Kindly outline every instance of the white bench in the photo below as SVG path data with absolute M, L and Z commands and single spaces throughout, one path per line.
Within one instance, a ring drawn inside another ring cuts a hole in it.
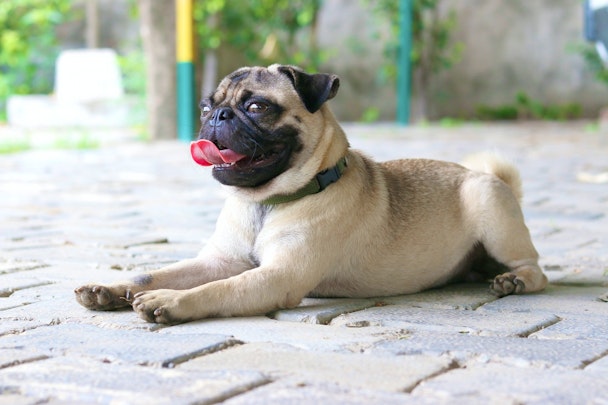
M 54 95 L 16 95 L 9 98 L 7 104 L 7 116 L 9 125 L 17 127 L 36 128 L 80 127 L 92 128 L 123 127 L 129 125 L 129 104 L 125 98 L 121 76 L 116 53 L 110 49 L 81 49 L 63 51 L 57 58 L 54 91 Z

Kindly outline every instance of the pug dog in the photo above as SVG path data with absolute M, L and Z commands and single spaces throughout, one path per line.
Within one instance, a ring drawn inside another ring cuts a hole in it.
M 75 289 L 76 301 L 90 310 L 112 310 L 130 305 L 140 317 L 149 322 L 173 324 L 213 317 L 248 316 L 297 306 L 304 297 L 375 297 L 414 293 L 477 274 L 487 278 L 486 269 L 493 271 L 490 289 L 500 296 L 540 291 L 547 283 L 520 208 L 521 186 L 517 168 L 490 154 L 478 157 L 473 171 L 458 164 L 424 159 L 405 159 L 378 163 L 350 147 L 346 136 L 326 103 L 337 94 L 340 79 L 334 74 L 309 74 L 294 66 L 274 65 L 267 67 L 243 67 L 224 78 L 214 92 L 201 102 L 201 127 L 198 140 L 191 143 L 192 158 L 201 165 L 212 167 L 212 176 L 230 191 L 212 236 L 198 256 L 112 285 L 90 284 Z

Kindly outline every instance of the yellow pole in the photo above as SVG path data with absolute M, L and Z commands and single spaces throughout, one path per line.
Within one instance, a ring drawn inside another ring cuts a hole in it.
M 192 62 L 193 58 L 193 22 L 192 18 L 193 8 L 192 0 L 176 0 L 177 32 L 177 62 Z
M 178 138 L 183 141 L 187 142 L 192 140 L 194 133 L 194 79 L 193 56 L 193 5 L 192 0 L 176 0 L 176 45 L 177 53 L 176 57 L 177 61 L 177 108 Z

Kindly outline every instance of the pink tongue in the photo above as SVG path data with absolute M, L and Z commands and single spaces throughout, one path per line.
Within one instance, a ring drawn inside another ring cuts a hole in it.
M 192 157 L 197 164 L 204 166 L 208 166 L 227 163 L 234 163 L 246 157 L 246 156 L 229 149 L 219 150 L 214 143 L 208 140 L 192 141 L 190 148 Z

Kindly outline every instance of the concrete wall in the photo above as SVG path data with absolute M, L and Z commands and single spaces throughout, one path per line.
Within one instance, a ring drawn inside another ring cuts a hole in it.
M 582 2 L 578 0 L 487 0 L 483 1 L 469 0 L 451 0 L 443 2 L 458 11 L 459 26 L 454 39 L 465 43 L 465 48 L 462 61 L 452 69 L 439 77 L 433 87 L 435 94 L 443 92 L 448 96 L 445 101 L 437 100 L 436 113 L 456 116 L 472 114 L 479 104 L 495 105 L 513 102 L 518 91 L 523 91 L 532 98 L 548 104 L 580 103 L 587 115 L 596 116 L 600 107 L 608 104 L 608 87 L 595 80 L 580 55 L 568 49 L 571 45 L 583 43 L 583 29 Z
M 341 80 L 341 85 L 337 97 L 331 102 L 334 112 L 339 119 L 353 121 L 360 120 L 366 109 L 377 108 L 381 114 L 379 118 L 383 120 L 393 120 L 395 115 L 396 97 L 393 85 L 382 81 L 379 73 L 383 60 L 383 51 L 388 35 L 386 22 L 377 19 L 371 11 L 365 7 L 363 1 L 343 0 L 324 0 L 319 19 L 318 38 L 320 47 L 327 50 L 331 55 L 322 68 L 325 71 L 338 74 Z
M 582 6 L 579 0 L 443 0 L 442 13 L 454 8 L 457 14 L 458 26 L 453 39 L 465 44 L 461 63 L 435 77 L 431 86 L 431 104 L 429 110 L 431 118 L 446 116 L 467 118 L 473 116 L 479 105 L 494 106 L 514 103 L 516 93 L 522 91 L 544 104 L 578 103 L 583 107 L 585 115 L 595 117 L 601 107 L 608 105 L 608 86 L 596 81 L 585 65 L 581 56 L 566 49 L 571 45 L 584 42 L 582 31 Z M 386 32 L 382 21 L 377 20 L 363 2 L 344 0 L 325 0 L 321 16 L 320 39 L 322 45 L 334 51 L 334 56 L 326 63 L 326 70 L 331 70 L 343 77 L 342 90 L 333 105 L 338 117 L 344 120 L 357 120 L 366 108 L 376 106 L 382 111 L 380 119 L 394 119 L 395 97 L 392 86 L 379 82 L 378 71 L 382 58 L 383 38 L 373 39 L 373 34 Z M 415 99 L 413 116 L 416 116 Z
M 462 59 L 459 64 L 435 77 L 431 85 L 430 118 L 449 117 L 472 117 L 479 105 L 494 106 L 514 103 L 516 92 L 523 91 L 532 98 L 545 104 L 580 103 L 586 116 L 595 117 L 601 107 L 608 105 L 608 86 L 596 81 L 585 65 L 581 56 L 566 49 L 569 45 L 583 43 L 582 0 L 443 0 L 441 12 L 446 13 L 452 9 L 456 11 L 458 24 L 453 39 L 464 44 Z M 385 44 L 388 38 L 388 24 L 373 13 L 368 5 L 372 0 L 324 0 L 319 20 L 318 41 L 331 55 L 323 67 L 325 71 L 336 73 L 342 78 L 339 94 L 331 103 L 338 118 L 347 121 L 360 120 L 367 110 L 378 109 L 380 120 L 394 120 L 396 101 L 394 85 L 383 80 L 380 74 Z M 101 24 L 100 38 L 103 46 L 117 47 L 121 51 L 137 42 L 138 23 L 128 17 L 129 3 L 125 0 L 99 0 Z M 60 35 L 68 48 L 83 46 L 83 20 L 63 26 Z M 220 51 L 220 75 L 228 72 L 242 64 L 242 60 L 226 49 Z M 417 118 L 417 100 L 414 94 L 412 117 Z M 82 0 L 75 3 L 82 8 Z

